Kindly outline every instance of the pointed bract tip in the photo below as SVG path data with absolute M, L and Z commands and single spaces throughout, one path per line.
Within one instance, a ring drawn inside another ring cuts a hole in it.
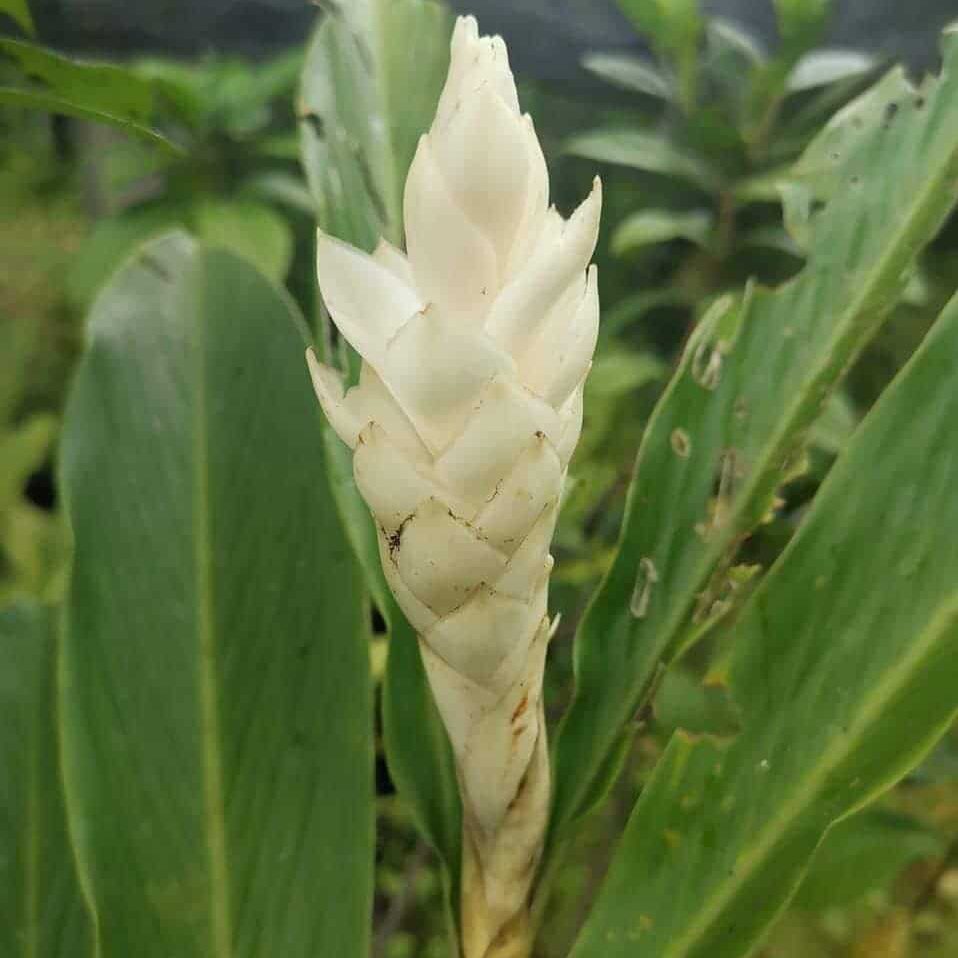
M 320 362 L 312 346 L 306 349 L 306 359 L 311 378 L 317 397 L 324 406 L 330 402 L 340 402 L 344 395 L 344 388 L 341 376 L 336 370 Z
M 319 267 L 325 252 L 335 247 L 336 242 L 335 238 L 324 232 L 322 228 L 317 227 L 316 246 L 317 267 Z
M 585 198 L 573 212 L 566 224 L 566 236 L 575 235 L 590 236 L 593 247 L 597 238 L 600 219 L 601 215 L 602 191 L 601 181 L 596 177 L 589 195 Z
M 459 43 L 479 40 L 479 35 L 478 24 L 476 18 L 472 15 L 457 16 L 452 37 L 453 46 Z
M 350 245 L 325 232 L 321 227 L 317 227 L 317 250 L 344 247 Z

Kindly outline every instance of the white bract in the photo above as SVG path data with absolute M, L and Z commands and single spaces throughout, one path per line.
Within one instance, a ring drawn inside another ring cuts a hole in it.
M 479 36 L 474 18 L 460 18 L 454 32 L 450 70 L 431 129 L 421 139 L 407 178 L 404 201 L 407 255 L 383 241 L 371 256 L 320 233 L 317 264 L 322 297 L 338 329 L 363 359 L 359 383 L 345 394 L 340 374 L 308 355 L 315 389 L 330 424 L 354 452 L 355 480 L 378 525 L 382 566 L 396 599 L 418 634 L 427 675 L 454 748 L 464 808 L 463 939 L 465 958 L 524 953 L 526 901 L 543 840 L 549 801 L 549 768 L 540 692 L 548 638 L 547 587 L 553 561 L 549 553 L 564 476 L 581 429 L 583 384 L 595 349 L 599 309 L 595 266 L 589 267 L 598 232 L 600 184 L 567 221 L 549 206 L 548 171 L 531 120 L 522 114 L 502 38 Z

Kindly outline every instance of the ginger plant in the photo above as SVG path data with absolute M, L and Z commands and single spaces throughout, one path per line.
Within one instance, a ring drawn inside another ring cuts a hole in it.
M 384 240 L 371 256 L 321 233 L 318 248 L 319 283 L 324 302 L 342 335 L 362 357 L 361 381 L 345 394 L 340 375 L 308 354 L 315 390 L 332 427 L 352 449 L 356 482 L 377 523 L 382 566 L 393 594 L 418 635 L 428 678 L 454 750 L 464 811 L 461 922 L 465 958 L 527 954 L 528 946 L 526 903 L 541 851 L 550 801 L 549 763 L 540 691 L 550 628 L 547 606 L 551 543 L 566 469 L 581 431 L 583 387 L 596 343 L 599 313 L 596 267 L 588 267 L 597 238 L 601 193 L 599 184 L 567 221 L 550 206 L 547 168 L 530 117 L 521 113 L 505 45 L 500 37 L 480 37 L 474 18 L 460 18 L 453 37 L 449 72 L 430 131 L 421 138 L 404 190 L 407 256 Z

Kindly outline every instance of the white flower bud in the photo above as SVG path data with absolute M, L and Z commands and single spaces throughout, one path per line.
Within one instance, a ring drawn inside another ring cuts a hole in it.
M 548 205 L 548 173 L 530 118 L 522 115 L 502 38 L 479 37 L 475 19 L 460 18 L 453 37 L 450 70 L 432 127 L 421 139 L 407 179 L 404 201 L 407 256 L 383 241 L 371 257 L 321 233 L 317 253 L 322 298 L 341 333 L 363 358 L 359 384 L 345 394 L 339 374 L 308 355 L 315 388 L 330 424 L 353 450 L 356 483 L 378 524 L 382 565 L 393 593 L 419 636 L 427 674 L 454 749 L 464 806 L 463 939 L 465 958 L 524 954 L 526 901 L 543 841 L 549 802 L 549 770 L 541 698 L 543 667 L 549 635 L 546 588 L 553 561 L 549 552 L 565 472 L 581 428 L 583 386 L 596 342 L 599 309 L 595 266 L 588 267 L 596 241 L 601 200 L 599 185 L 567 221 Z

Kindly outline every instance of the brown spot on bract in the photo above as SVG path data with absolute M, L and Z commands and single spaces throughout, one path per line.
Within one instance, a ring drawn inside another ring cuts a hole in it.
M 511 717 L 511 723 L 515 723 L 525 712 L 528 706 L 528 692 L 526 692 L 516 707 Z
M 400 550 L 402 537 L 405 527 L 412 517 L 412 514 L 403 520 L 394 532 L 387 535 L 388 549 L 390 558 L 394 560 L 396 552 Z
M 527 783 L 528 775 L 528 770 L 521 780 L 514 796 L 507 807 L 509 811 L 511 810 L 516 806 L 524 792 Z

